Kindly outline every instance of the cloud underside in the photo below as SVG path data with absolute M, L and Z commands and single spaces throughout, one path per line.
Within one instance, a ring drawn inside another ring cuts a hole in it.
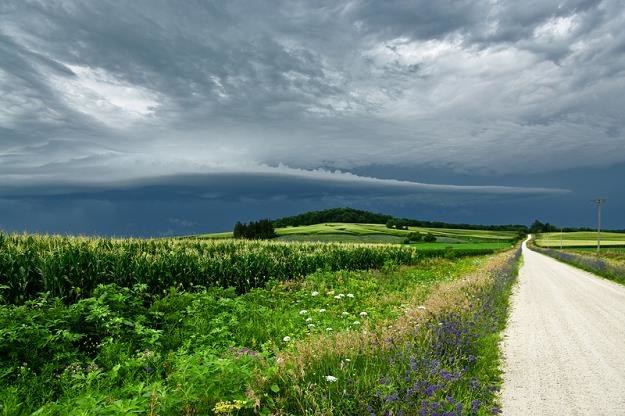
M 193 173 L 215 177 L 222 166 L 238 166 L 241 176 L 254 176 L 246 166 L 283 165 L 310 171 L 318 168 L 348 170 L 370 165 L 433 166 L 457 171 L 492 175 L 606 165 L 625 161 L 625 31 L 625 8 L 620 0 L 508 1 L 273 2 L 271 7 L 245 1 L 214 2 L 108 1 L 103 2 L 10 0 L 0 4 L 0 185 L 48 181 L 51 186 L 96 176 L 100 186 Z M 518 190 L 441 187 L 350 178 L 348 186 L 416 192 L 514 193 Z M 332 179 L 323 183 L 339 186 L 348 183 Z M 312 184 L 310 173 L 299 179 Z
M 376 199 L 388 202 L 395 200 L 405 202 L 416 201 L 437 205 L 447 205 L 454 201 L 464 202 L 535 197 L 552 197 L 570 192 L 563 189 L 528 187 L 490 186 L 472 186 L 424 183 L 367 177 L 342 172 L 321 170 L 310 171 L 285 167 L 256 166 L 245 168 L 219 168 L 211 172 L 180 174 L 124 180 L 115 182 L 88 180 L 62 179 L 56 177 L 54 181 L 36 180 L 0 188 L 4 197 L 8 199 L 62 199 L 155 200 L 184 199 L 232 201 L 293 199 L 297 200 L 327 198 L 344 198 L 351 201 Z

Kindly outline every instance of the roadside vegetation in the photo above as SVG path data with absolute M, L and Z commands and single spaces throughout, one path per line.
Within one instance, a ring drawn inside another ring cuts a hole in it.
M 587 248 L 566 248 L 562 250 L 546 247 L 536 244 L 531 244 L 531 248 L 539 252 L 550 256 L 561 261 L 595 274 L 616 282 L 621 284 L 625 284 L 625 248 L 616 248 L 602 249 L 598 254 L 595 248 L 585 247 Z
M 246 414 L 390 414 L 496 414 L 496 392 L 499 382 L 497 339 L 505 321 L 508 295 L 515 275 L 516 257 L 510 252 L 489 256 L 459 258 L 476 251 L 447 253 L 418 251 L 408 246 L 281 243 L 277 242 L 170 240 L 120 240 L 0 235 L 0 241 L 0 415 L 142 414 L 153 415 Z

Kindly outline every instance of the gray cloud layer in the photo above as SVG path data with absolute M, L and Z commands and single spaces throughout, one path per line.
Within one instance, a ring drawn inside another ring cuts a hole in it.
M 625 161 L 625 32 L 625 5 L 622 0 L 516 1 L 440 1 L 260 2 L 238 1 L 221 2 L 8 0 L 0 5 L 0 181 L 54 179 L 57 175 L 82 177 L 96 171 L 100 180 L 139 177 L 235 166 L 286 165 L 307 170 L 322 167 L 348 169 L 375 164 L 447 166 L 457 171 L 511 173 L 525 171 L 539 172 Z

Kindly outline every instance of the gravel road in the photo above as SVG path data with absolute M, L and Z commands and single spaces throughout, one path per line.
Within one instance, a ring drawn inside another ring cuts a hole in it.
M 502 345 L 505 359 L 502 398 L 504 416 L 526 415 L 625 415 L 625 286 L 616 284 L 527 249 L 523 244 L 524 262 L 519 274 L 519 283 L 513 295 L 511 316 Z

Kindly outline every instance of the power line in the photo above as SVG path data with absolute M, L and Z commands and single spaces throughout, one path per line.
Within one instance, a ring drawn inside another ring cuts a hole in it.
M 598 254 L 600 250 L 601 234 L 601 211 L 602 205 L 606 202 L 606 198 L 597 198 L 592 201 L 595 202 L 597 206 L 597 252 Z

